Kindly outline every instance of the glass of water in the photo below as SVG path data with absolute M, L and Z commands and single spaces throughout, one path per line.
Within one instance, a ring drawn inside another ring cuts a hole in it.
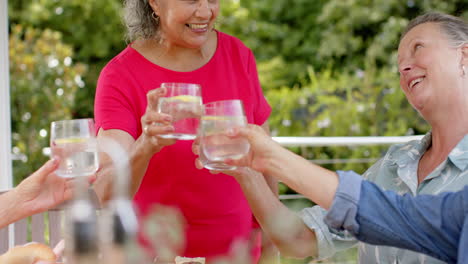
M 163 138 L 173 138 L 181 140 L 193 140 L 196 136 L 199 125 L 201 112 L 202 112 L 202 105 L 201 88 L 199 84 L 179 83 L 162 83 L 160 86 L 166 88 L 166 93 L 165 97 L 160 98 L 158 103 L 157 110 L 159 113 L 163 113 L 171 115 L 173 119 L 174 133 L 159 135 Z
M 56 175 L 63 177 L 70 177 L 89 176 L 97 171 L 99 164 L 98 159 L 97 142 L 95 134 L 94 119 L 76 119 L 74 120 L 68 120 L 56 121 L 51 123 L 51 133 L 50 140 L 52 155 L 60 157 L 60 163 L 59 167 L 56 171 Z
M 235 127 L 242 127 L 247 125 L 247 120 L 244 111 L 242 100 L 225 100 L 205 104 L 203 108 L 203 114 L 201 119 L 200 132 L 200 160 L 206 169 L 213 170 L 233 170 L 237 167 L 223 163 L 227 159 L 240 159 L 248 153 L 250 146 L 249 142 L 245 139 L 241 138 L 234 139 L 227 136 L 225 132 Z

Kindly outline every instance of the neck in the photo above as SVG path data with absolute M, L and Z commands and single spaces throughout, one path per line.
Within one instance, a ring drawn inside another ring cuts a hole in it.
M 442 103 L 444 99 L 440 99 L 439 106 L 433 108 L 432 113 L 423 116 L 430 118 L 424 118 L 428 121 L 432 128 L 432 146 L 435 150 L 442 151 L 436 153 L 449 153 L 456 145 L 468 132 L 468 96 L 465 91 L 468 91 L 468 87 L 464 86 L 460 87 L 466 87 L 466 89 L 461 89 L 453 96 L 445 99 L 446 103 Z M 433 110 L 435 109 L 441 109 L 439 110 Z
M 207 63 L 215 53 L 217 45 L 217 41 L 216 32 L 213 31 L 207 41 L 203 45 L 194 48 L 182 46 L 172 42 L 166 41 L 160 41 L 153 39 L 148 42 L 149 50 L 149 56 L 151 61 L 165 68 L 177 71 L 182 71 L 182 72 L 195 70 L 201 67 Z
M 444 120 L 440 120 L 439 122 L 431 123 L 432 127 L 432 145 L 431 147 L 434 151 L 434 153 L 439 153 L 445 156 L 449 153 L 468 132 L 468 114 L 465 110 L 464 113 L 456 113 L 446 114 Z
M 208 44 L 202 45 L 201 47 L 191 48 L 180 46 L 174 43 L 170 43 L 166 41 L 164 41 L 161 43 L 158 42 L 156 45 L 156 49 L 160 52 L 159 56 L 174 59 L 187 60 L 185 59 L 193 57 L 203 59 L 205 59 L 209 57 L 207 49 Z

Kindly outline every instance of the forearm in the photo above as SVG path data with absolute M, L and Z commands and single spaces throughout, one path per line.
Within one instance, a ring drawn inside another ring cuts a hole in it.
M 145 152 L 140 139 L 138 139 L 135 143 L 130 152 L 131 179 L 130 186 L 130 196 L 133 197 L 138 190 L 143 179 L 147 169 L 150 161 L 154 153 Z
M 327 209 L 331 206 L 338 184 L 338 178 L 335 172 L 330 171 L 319 166 L 313 164 L 301 157 L 283 148 L 280 148 L 272 154 L 268 164 L 266 174 L 274 177 L 282 181 L 287 185 L 298 192 L 301 193 L 322 207 Z
M 18 203 L 18 198 L 16 194 L 14 189 L 0 196 L 0 205 L 2 208 L 0 211 L 0 229 L 23 218 L 28 216 L 28 212 L 26 208 L 23 207 L 23 205 Z
M 237 178 L 253 212 L 262 229 L 277 247 L 283 255 L 302 258 L 312 255 L 316 255 L 315 238 L 314 232 L 306 227 L 298 215 L 291 211 L 279 201 L 277 194 L 273 192 L 262 174 L 251 170 Z

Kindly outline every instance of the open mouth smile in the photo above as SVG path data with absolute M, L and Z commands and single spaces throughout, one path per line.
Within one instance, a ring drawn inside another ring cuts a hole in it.
M 409 90 L 413 90 L 414 87 L 418 84 L 422 82 L 425 78 L 425 76 L 424 76 L 411 80 L 413 81 L 410 81 L 408 85 L 409 89 Z
M 208 28 L 208 24 L 187 24 L 185 25 L 194 30 L 206 30 Z

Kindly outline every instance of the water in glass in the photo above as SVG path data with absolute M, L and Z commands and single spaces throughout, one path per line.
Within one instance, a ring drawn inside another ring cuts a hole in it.
M 239 159 L 249 152 L 250 145 L 246 139 L 233 139 L 225 135 L 227 129 L 239 126 L 245 126 L 247 122 L 245 116 L 202 116 L 201 127 L 202 132 L 201 143 L 201 152 L 208 162 L 204 165 L 209 169 L 216 169 L 219 167 L 224 170 L 229 169 L 235 169 L 235 167 L 223 164 L 223 161 L 230 159 Z M 208 165 L 213 162 L 215 164 Z
M 201 96 L 180 95 L 178 96 L 160 98 L 158 104 L 158 112 L 165 113 L 171 115 L 174 121 L 172 125 L 174 126 L 174 133 L 161 135 L 162 138 L 173 138 L 183 140 L 191 140 L 195 138 L 199 126 L 202 103 Z
M 52 142 L 52 152 L 54 156 L 58 156 L 60 159 L 60 163 L 59 167 L 56 171 L 56 174 L 63 177 L 73 177 L 90 175 L 97 171 L 98 167 L 98 157 L 96 139 L 92 138 L 63 138 L 61 139 L 57 139 Z

